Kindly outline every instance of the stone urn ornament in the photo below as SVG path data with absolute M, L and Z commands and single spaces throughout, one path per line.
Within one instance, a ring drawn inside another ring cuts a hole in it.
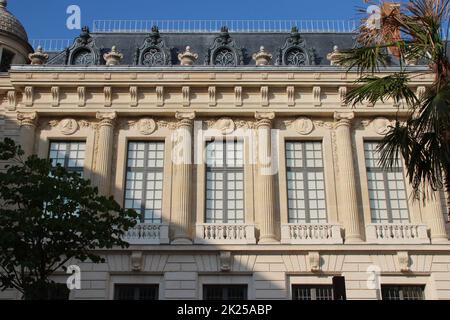
M 104 56 L 103 56 L 107 66 L 115 66 L 120 64 L 120 62 L 123 58 L 123 54 L 122 54 L 118 51 L 117 50 L 116 46 L 114 46 L 111 48 L 111 52 L 104 54 Z
M 253 60 L 257 61 L 256 62 L 256 66 L 265 66 L 269 65 L 272 58 L 272 54 L 271 54 L 266 51 L 265 50 L 264 46 L 261 46 L 259 51 L 253 54 Z
M 198 54 L 192 52 L 190 47 L 188 45 L 185 50 L 185 52 L 179 54 L 178 57 L 181 66 L 192 66 L 198 58 Z
M 331 53 L 327 54 L 327 60 L 330 61 L 330 65 L 332 66 L 336 66 L 339 64 L 337 63 L 341 55 L 341 54 L 337 45 L 336 45 L 333 47 L 333 51 Z
M 35 52 L 30 54 L 28 56 L 31 62 L 31 65 L 41 65 L 45 64 L 49 56 L 45 53 L 44 52 L 41 46 L 38 46 Z

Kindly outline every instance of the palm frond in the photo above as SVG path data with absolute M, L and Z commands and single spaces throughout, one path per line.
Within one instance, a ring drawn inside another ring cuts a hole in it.
M 345 98 L 345 102 L 354 106 L 359 103 L 363 103 L 367 101 L 374 104 L 379 101 L 383 102 L 389 99 L 393 99 L 395 101 L 405 100 L 408 105 L 414 105 L 418 103 L 418 99 L 413 91 L 408 87 L 409 77 L 404 73 L 397 73 L 382 77 L 370 75 L 362 77 L 356 81 L 356 87 L 349 91 Z
M 372 46 L 370 47 L 361 47 L 350 49 L 340 51 L 336 62 L 337 64 L 348 68 L 348 69 L 357 68 L 358 73 L 362 73 L 366 71 L 369 71 L 373 73 L 379 70 L 380 66 L 384 67 L 388 64 L 390 60 L 389 56 L 386 51 L 385 47 L 381 46 Z

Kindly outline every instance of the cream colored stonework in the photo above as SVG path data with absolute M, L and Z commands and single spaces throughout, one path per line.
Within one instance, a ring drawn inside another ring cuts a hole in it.
M 407 110 L 393 108 L 394 101 L 351 107 L 343 103 L 344 94 L 353 87 L 357 74 L 336 67 L 297 71 L 281 67 L 265 67 L 225 69 L 202 67 L 197 68 L 176 67 L 156 69 L 115 66 L 90 68 L 25 66 L 12 68 L 10 74 L 0 74 L 0 137 L 10 137 L 21 143 L 27 153 L 47 157 L 50 140 L 86 140 L 85 176 L 98 186 L 101 193 L 112 196 L 123 205 L 128 141 L 165 141 L 162 224 L 142 226 L 152 231 L 152 237 L 130 240 L 131 248 L 102 251 L 107 263 L 97 265 L 72 261 L 82 269 L 82 289 L 71 292 L 71 299 L 113 299 L 114 285 L 120 283 L 158 283 L 160 299 L 202 299 L 203 284 L 248 284 L 249 299 L 290 299 L 292 284 L 330 284 L 334 275 L 345 275 L 348 299 L 378 299 L 378 292 L 367 285 L 370 267 L 375 265 L 381 270 L 381 284 L 424 284 L 426 299 L 450 299 L 450 247 L 444 219 L 445 212 L 438 198 L 424 206 L 417 202 L 409 202 L 410 224 L 402 227 L 417 233 L 416 239 L 399 236 L 389 239 L 381 239 L 371 217 L 364 153 L 364 141 L 379 140 L 398 114 L 406 115 Z M 239 225 L 205 224 L 205 164 L 200 160 L 207 142 L 215 135 L 228 139 L 238 138 L 244 140 L 245 158 L 244 172 L 245 224 Z M 322 141 L 327 213 L 327 223 L 318 225 L 295 225 L 288 222 L 285 141 Z M 265 163 L 247 161 L 253 149 L 258 150 L 265 156 L 276 155 L 271 166 L 278 168 L 274 175 L 261 174 L 270 167 Z M 412 78 L 411 88 L 421 91 L 432 83 L 432 74 Z M 174 161 L 174 145 L 181 144 L 188 152 L 181 156 L 188 163 Z M 227 231 L 227 238 L 205 236 L 205 232 L 218 229 Z M 293 238 L 291 233 L 306 229 L 314 235 L 309 238 Z M 0 297 L 6 299 L 20 298 L 15 291 L 5 291 Z M 55 274 L 55 280 L 65 282 L 66 274 Z M 271 130 L 278 133 L 271 139 Z

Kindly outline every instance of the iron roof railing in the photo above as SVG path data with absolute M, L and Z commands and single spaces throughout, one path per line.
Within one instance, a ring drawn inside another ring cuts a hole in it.
M 150 31 L 153 26 L 158 26 L 160 32 L 191 32 L 195 33 L 208 32 L 218 32 L 222 26 L 227 26 L 230 32 L 289 32 L 294 25 L 303 33 L 313 32 L 336 33 L 342 33 L 353 32 L 357 29 L 359 21 L 355 20 L 94 20 L 93 25 L 93 32 L 119 33 L 145 33 Z

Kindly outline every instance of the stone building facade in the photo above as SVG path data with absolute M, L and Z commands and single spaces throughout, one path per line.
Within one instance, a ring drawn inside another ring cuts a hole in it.
M 32 55 L 26 37 L 17 32 L 19 22 L 15 20 L 15 30 L 0 23 L 0 47 L 14 53 L 10 70 L 0 74 L 0 137 L 10 137 L 21 143 L 27 153 L 51 158 L 91 180 L 104 195 L 113 195 L 118 202 L 141 213 L 141 223 L 127 233 L 130 248 L 102 251 L 107 263 L 99 264 L 70 262 L 81 267 L 82 290 L 71 291 L 70 299 L 112 299 L 127 298 L 188 299 L 218 298 L 273 299 L 326 299 L 332 297 L 331 287 L 333 276 L 345 276 L 347 299 L 415 298 L 450 299 L 450 248 L 448 240 L 447 211 L 443 193 L 425 205 L 410 200 L 403 165 L 388 173 L 377 166 L 376 144 L 396 118 L 408 111 L 394 107 L 402 101 L 347 106 L 343 101 L 358 75 L 332 64 L 333 46 L 348 47 L 353 44 L 353 34 L 300 33 L 294 28 L 291 33 L 233 33 L 224 28 L 218 33 L 161 33 L 154 27 L 149 34 L 111 33 L 90 33 L 87 29 L 64 51 L 47 55 L 40 50 Z M 411 86 L 420 93 L 432 82 L 433 77 L 423 66 L 411 66 L 408 71 L 424 73 L 414 79 Z M 0 293 L 3 299 L 20 299 L 13 290 Z M 381 289 L 372 282 L 374 273 L 379 272 Z M 68 276 L 60 272 L 54 279 L 64 284 Z M 4 0 L 0 4 L 0 19 L 7 13 Z M 388 74 L 397 68 L 393 66 L 382 71 Z

